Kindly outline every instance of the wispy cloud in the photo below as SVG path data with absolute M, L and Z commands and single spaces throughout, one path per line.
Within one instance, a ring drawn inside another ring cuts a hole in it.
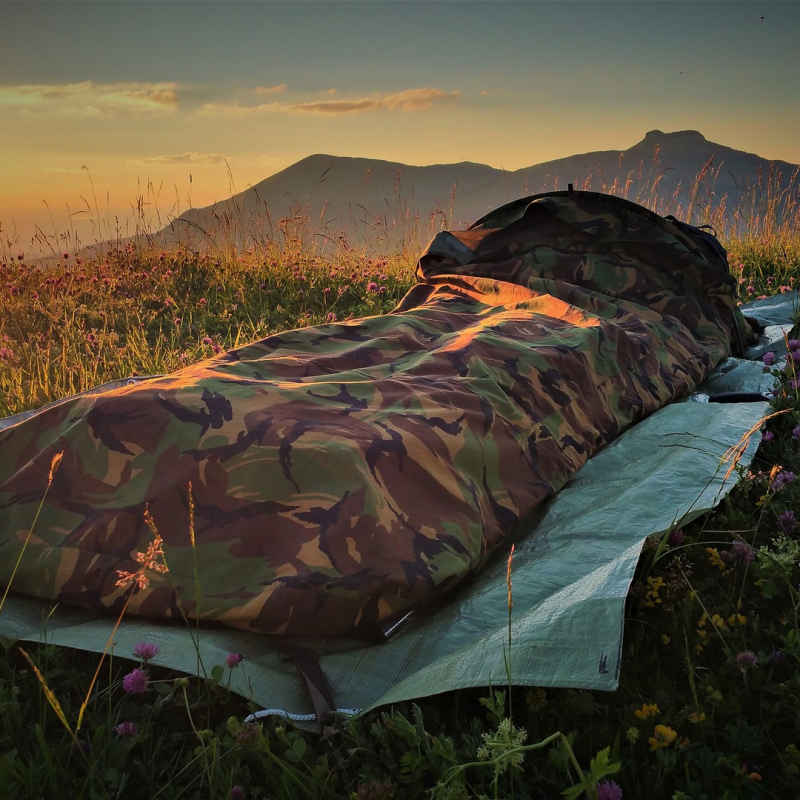
M 457 91 L 447 92 L 440 89 L 425 87 L 359 98 L 323 100 L 295 103 L 275 101 L 252 106 L 233 104 L 207 103 L 200 108 L 199 113 L 205 116 L 245 117 L 273 113 L 309 113 L 333 115 L 369 112 L 383 109 L 385 110 L 410 112 L 427 110 L 436 104 L 440 104 L 456 100 L 461 94 Z M 329 94 L 336 91 L 329 89 Z
M 179 103 L 178 85 L 173 83 L 133 83 L 97 84 L 91 81 L 62 84 L 27 84 L 0 88 L 0 105 L 11 106 L 23 106 L 30 110 L 52 108 L 71 112 L 90 109 L 94 112 L 120 110 L 162 110 L 176 107 Z
M 272 86 L 260 86 L 255 88 L 254 93 L 258 95 L 264 95 L 282 93 L 286 91 L 288 87 L 286 83 L 281 84 Z
M 161 155 L 149 157 L 142 159 L 135 163 L 179 164 L 217 164 L 225 162 L 225 155 L 214 153 L 209 153 L 187 152 L 188 153 L 173 155 Z

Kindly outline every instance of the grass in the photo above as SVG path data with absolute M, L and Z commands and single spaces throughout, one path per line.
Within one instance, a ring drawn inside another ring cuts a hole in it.
M 612 693 L 560 689 L 466 690 L 374 712 L 358 720 L 339 720 L 319 738 L 278 720 L 244 723 L 251 705 L 226 687 L 232 669 L 246 669 L 246 660 L 206 666 L 207 678 L 188 678 L 160 668 L 142 651 L 136 676 L 128 654 L 110 653 L 98 668 L 98 657 L 45 644 L 27 646 L 5 639 L 0 670 L 0 791 L 1 797 L 130 798 L 434 798 L 456 800 L 472 797 L 663 798 L 800 798 L 800 541 L 793 512 L 800 504 L 800 417 L 793 360 L 785 370 L 769 365 L 780 388 L 772 402 L 775 412 L 751 468 L 723 504 L 713 512 L 646 545 L 628 599 L 620 689 Z M 68 252 L 46 270 L 8 253 L 0 262 L 0 416 L 13 414 L 116 378 L 169 372 L 198 359 L 287 328 L 387 312 L 413 283 L 413 264 L 406 253 L 380 259 L 345 248 L 326 258 L 293 242 L 267 242 L 245 251 L 196 251 L 184 246 L 169 252 L 129 243 L 86 262 Z M 800 280 L 799 229 L 763 216 L 753 217 L 750 231 L 725 241 L 744 299 L 779 294 Z

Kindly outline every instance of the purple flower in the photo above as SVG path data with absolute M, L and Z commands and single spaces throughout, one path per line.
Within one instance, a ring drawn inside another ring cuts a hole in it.
M 723 562 L 727 563 L 733 560 L 734 555 L 730 551 L 726 550 L 721 550 L 723 551 L 719 551 L 719 557 Z
M 370 292 L 377 292 L 378 290 L 378 284 L 373 281 L 370 281 L 367 285 L 367 291 Z
M 138 668 L 127 674 L 123 679 L 123 687 L 126 693 L 131 694 L 141 694 L 146 691 L 148 684 L 147 676 L 144 670 Z
M 684 538 L 684 534 L 681 528 L 678 528 L 672 531 L 668 539 L 668 544 L 672 546 L 678 546 L 683 542 Z
M 756 291 L 754 286 L 753 285 L 749 285 L 747 288 L 747 293 L 750 294 L 754 294 L 755 292 Z
M 132 722 L 123 722 L 116 726 L 115 730 L 118 735 L 124 738 L 133 738 L 137 736 L 139 731 L 138 726 Z
M 733 549 L 736 556 L 742 563 L 749 563 L 753 561 L 755 557 L 755 549 L 748 544 L 737 539 L 733 544 Z
M 159 645 L 153 643 L 143 642 L 139 642 L 134 647 L 132 651 L 133 655 L 141 659 L 142 661 L 147 662 L 156 656 L 160 651 Z
M 795 474 L 790 471 L 781 471 L 772 482 L 771 487 L 774 491 L 778 491 L 781 489 L 787 484 L 795 480 Z
M 757 655 L 753 651 L 746 650 L 737 654 L 736 661 L 740 668 L 744 671 L 757 665 L 758 661 Z
M 775 353 L 771 352 L 766 352 L 763 357 L 763 362 L 765 366 L 771 366 L 775 364 L 776 358 Z
M 786 533 L 794 533 L 796 530 L 796 521 L 794 511 L 790 510 L 785 512 L 778 517 L 778 524 L 780 529 Z
M 792 434 L 792 438 L 795 440 L 800 440 L 800 424 L 793 429 Z
M 604 780 L 597 783 L 596 791 L 598 800 L 622 800 L 623 796 L 622 788 L 614 781 Z
M 245 796 L 245 792 L 244 788 L 240 785 L 235 785 L 231 788 L 230 795 L 230 800 L 244 800 Z
M 225 660 L 227 665 L 230 669 L 234 669 L 244 658 L 243 654 L 240 653 L 238 654 L 231 653 L 227 655 Z
M 778 663 L 786 659 L 786 653 L 779 649 L 773 649 L 770 653 L 768 657 L 770 661 L 774 663 Z
M 796 351 L 800 350 L 800 340 L 795 339 L 791 339 L 787 342 L 789 351 Z
M 763 431 L 761 438 L 762 443 L 767 443 L 771 442 L 774 438 L 774 433 L 770 431 Z
M 207 336 L 202 339 L 202 343 L 208 345 L 212 345 L 213 341 L 210 336 Z

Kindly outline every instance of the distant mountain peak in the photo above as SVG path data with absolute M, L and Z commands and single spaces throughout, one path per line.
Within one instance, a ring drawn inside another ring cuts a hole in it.
M 668 133 L 655 129 L 646 133 L 645 137 L 645 141 L 657 139 L 662 140 L 668 140 L 678 142 L 707 142 L 708 140 L 698 130 L 684 130 Z

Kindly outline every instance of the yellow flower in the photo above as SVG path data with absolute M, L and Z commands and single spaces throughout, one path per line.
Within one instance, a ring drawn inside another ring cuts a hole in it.
M 692 712 L 688 717 L 689 721 L 693 723 L 698 723 L 703 721 L 706 716 L 704 712 Z
M 635 716 L 640 719 L 645 719 L 656 714 L 660 713 L 657 704 L 643 704 L 641 708 L 634 711 Z
M 674 740 L 677 736 L 676 731 L 669 727 L 664 725 L 656 725 L 654 731 L 654 735 L 648 739 L 651 752 L 657 749 L 668 747 Z
M 662 634 L 661 637 L 663 644 L 669 644 L 671 640 L 669 636 L 665 634 Z
M 726 625 L 725 620 L 721 618 L 718 614 L 714 614 L 711 618 L 711 622 L 719 629 L 725 629 Z
M 712 566 L 718 567 L 721 571 L 725 571 L 725 562 L 720 558 L 719 553 L 717 548 L 706 547 L 705 550 L 709 555 L 709 561 Z

